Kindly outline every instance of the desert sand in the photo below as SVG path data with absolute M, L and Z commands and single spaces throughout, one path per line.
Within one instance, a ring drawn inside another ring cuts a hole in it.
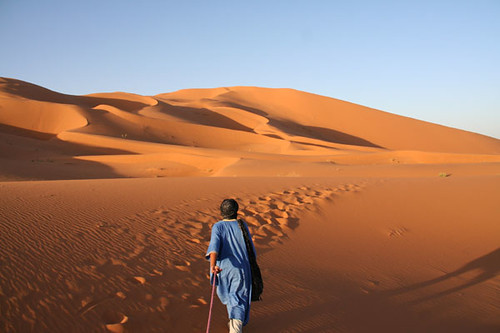
M 152 96 L 118 92 L 77 96 L 61 94 L 33 84 L 9 78 L 0 79 L 0 332 L 205 332 L 211 292 L 204 255 L 221 200 L 230 196 L 237 199 L 254 239 L 265 283 L 263 301 L 252 304 L 251 319 L 244 332 L 499 332 L 500 326 L 500 139 L 400 116 L 339 100 L 290 89 L 236 87 L 185 90 Z M 216 300 L 211 332 L 227 332 L 225 307 Z

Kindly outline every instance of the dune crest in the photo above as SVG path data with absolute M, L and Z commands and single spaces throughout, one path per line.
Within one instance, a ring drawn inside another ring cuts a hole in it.
M 416 165 L 494 163 L 500 162 L 500 140 L 494 138 L 396 115 L 335 99 L 290 89 L 273 89 L 253 87 L 231 87 L 208 89 L 190 89 L 153 96 L 143 96 L 124 92 L 102 93 L 79 96 L 61 94 L 33 84 L 14 79 L 0 78 L 0 145 L 5 148 L 2 157 L 5 161 L 0 171 L 1 179 L 34 179 L 32 169 L 34 161 L 52 161 L 39 170 L 35 179 L 94 178 L 98 173 L 105 177 L 144 177 L 183 176 L 310 176 L 335 174 L 340 166 L 361 165 Z M 86 175 L 78 170 L 84 166 L 91 171 Z M 38 147 L 35 153 L 30 149 L 34 144 Z M 130 157 L 131 152 L 143 157 Z M 12 151 L 12 144 L 19 148 Z

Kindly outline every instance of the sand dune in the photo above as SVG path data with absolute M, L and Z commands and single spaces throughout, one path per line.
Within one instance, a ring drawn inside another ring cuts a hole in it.
M 265 282 L 264 301 L 252 305 L 251 320 L 244 332 L 496 332 L 500 331 L 499 254 L 500 143 L 498 139 L 396 115 L 338 100 L 289 89 L 242 87 L 183 90 L 151 97 L 121 92 L 77 96 L 65 95 L 16 79 L 1 78 L 0 89 L 0 332 L 199 332 L 205 329 L 210 293 L 205 252 L 221 199 L 236 197 L 254 238 Z M 212 332 L 227 332 L 225 307 L 215 302 Z
M 103 177 L 158 177 L 171 175 L 240 176 L 275 176 L 292 175 L 306 176 L 335 174 L 338 166 L 361 165 L 492 163 L 499 163 L 500 140 L 468 132 L 395 115 L 335 99 L 289 89 L 270 89 L 251 87 L 240 87 L 186 90 L 154 96 L 143 96 L 127 93 L 103 93 L 80 96 L 65 95 L 19 80 L 3 78 L 0 82 L 0 133 L 2 146 L 22 147 L 24 154 L 12 154 L 10 149 L 4 149 L 4 167 L 0 167 L 0 179 L 58 179 L 59 169 L 71 162 L 72 170 L 61 173 L 60 179 L 93 177 L 100 172 L 79 172 L 83 168 L 89 169 L 88 160 L 93 162 L 92 168 L 107 169 Z M 155 160 L 159 153 L 173 155 L 180 150 L 185 158 L 178 160 L 165 157 Z M 28 146 L 33 144 L 21 138 L 38 139 L 37 149 L 30 154 Z M 37 161 L 51 160 L 50 164 L 37 169 Z M 92 148 L 100 150 L 99 158 L 87 153 Z M 130 153 L 144 155 L 143 157 L 127 158 Z M 175 171 L 154 173 L 154 169 Z M 34 177 L 32 168 L 40 170 Z M 198 167 L 198 162 L 204 157 L 205 161 Z
M 86 126 L 88 123 L 87 119 L 81 114 L 81 108 L 75 105 L 65 105 L 57 103 L 17 99 L 2 99 L 0 118 L 0 122 L 3 124 L 21 128 L 37 132 L 55 134 L 68 130 L 74 129 Z
M 487 139 L 482 136 L 387 113 L 358 105 L 334 99 L 289 89 L 273 89 L 242 87 L 235 87 L 215 97 L 203 98 L 209 106 L 211 104 L 235 107 L 265 116 L 270 119 L 270 124 L 284 132 L 296 135 L 309 136 L 331 142 L 379 147 L 394 150 L 417 150 L 447 152 L 498 153 L 498 144 L 495 139 Z M 192 92 L 200 99 L 200 92 L 188 91 L 159 95 L 163 99 L 176 99 L 178 93 L 183 98 L 179 104 L 188 105 L 192 102 L 186 97 Z M 214 96 L 212 90 L 206 90 L 206 96 Z

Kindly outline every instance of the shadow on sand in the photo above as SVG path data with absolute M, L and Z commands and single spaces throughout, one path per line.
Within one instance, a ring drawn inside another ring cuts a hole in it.
M 500 275 L 500 248 L 499 248 L 491 252 L 470 262 L 458 269 L 454 271 L 437 278 L 418 283 L 398 289 L 388 291 L 383 294 L 390 296 L 401 294 L 413 291 L 419 289 L 426 288 L 473 271 L 479 271 L 479 274 L 475 277 L 455 287 L 444 290 L 432 295 L 413 301 L 416 303 L 441 297 L 470 287 L 479 284 Z

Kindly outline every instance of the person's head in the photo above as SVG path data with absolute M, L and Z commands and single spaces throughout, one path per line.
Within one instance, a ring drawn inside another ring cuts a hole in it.
M 223 219 L 236 219 L 237 217 L 238 207 L 239 209 L 238 203 L 233 199 L 227 199 L 223 200 L 220 206 L 221 216 L 222 214 Z

